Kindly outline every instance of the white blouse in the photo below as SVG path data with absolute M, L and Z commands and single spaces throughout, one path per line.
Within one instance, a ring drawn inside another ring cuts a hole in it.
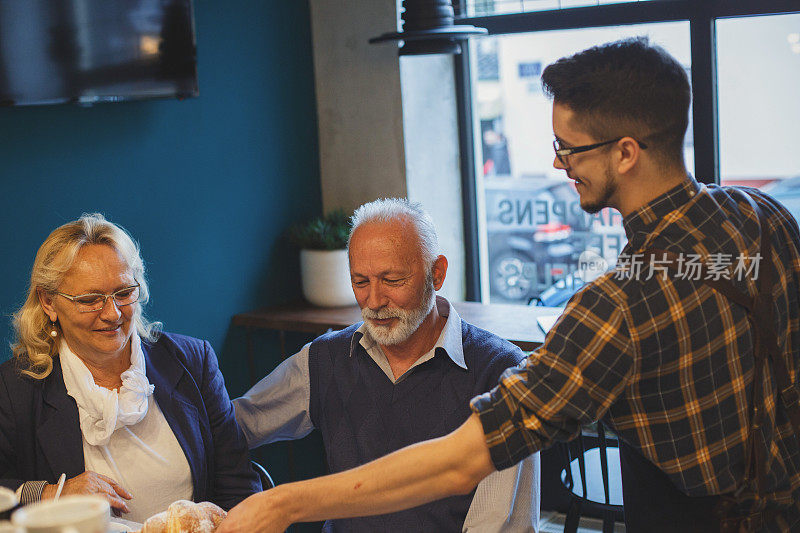
M 121 375 L 123 384 L 119 391 L 106 389 L 95 384 L 88 369 L 63 340 L 60 349 L 60 357 L 67 393 L 77 401 L 83 441 L 85 469 L 107 476 L 115 480 L 134 496 L 127 503 L 130 513 L 123 516 L 126 520 L 143 522 L 152 515 L 165 510 L 173 502 L 181 499 L 192 500 L 193 486 L 189 465 L 184 453 L 152 394 L 153 387 L 146 378 L 144 357 L 138 335 L 134 332 L 131 341 L 131 367 Z

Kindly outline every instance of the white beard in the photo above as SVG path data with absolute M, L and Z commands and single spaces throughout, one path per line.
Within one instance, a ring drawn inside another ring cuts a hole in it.
M 367 332 L 378 344 L 386 346 L 401 344 L 410 338 L 417 330 L 433 308 L 435 301 L 435 294 L 432 275 L 426 276 L 425 286 L 419 306 L 415 309 L 407 310 L 389 308 L 373 311 L 366 307 L 362 308 L 361 312 Z M 370 319 L 385 319 L 387 318 L 398 318 L 399 322 L 391 326 L 382 326 L 372 323 Z

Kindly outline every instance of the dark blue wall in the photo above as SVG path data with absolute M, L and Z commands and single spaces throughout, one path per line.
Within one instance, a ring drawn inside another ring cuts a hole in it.
M 86 212 L 99 211 L 129 230 L 140 243 L 149 273 L 152 297 L 147 314 L 163 322 L 167 330 L 209 339 L 219 355 L 231 394 L 238 394 L 247 387 L 242 333 L 229 328 L 230 317 L 243 310 L 300 297 L 296 253 L 283 244 L 281 235 L 291 223 L 319 214 L 321 208 L 309 9 L 307 0 L 256 2 L 226 2 L 195 0 L 200 97 L 185 101 L 165 100 L 96 105 L 88 109 L 69 105 L 0 109 L 0 311 L 2 315 L 0 361 L 8 358 L 11 335 L 9 316 L 23 300 L 31 263 L 39 245 L 53 228 Z

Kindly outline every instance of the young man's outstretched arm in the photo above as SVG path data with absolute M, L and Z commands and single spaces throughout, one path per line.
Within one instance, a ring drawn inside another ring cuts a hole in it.
M 412 445 L 386 456 L 351 470 L 310 480 L 281 485 L 273 489 L 251 496 L 233 509 L 216 533 L 260 533 L 283 532 L 291 523 L 383 514 L 413 507 L 452 495 L 468 493 L 485 477 L 494 471 L 478 414 L 473 414 L 461 427 L 446 436 Z

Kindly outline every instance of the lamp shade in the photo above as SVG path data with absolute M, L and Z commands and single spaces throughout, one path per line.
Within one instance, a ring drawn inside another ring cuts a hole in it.
M 460 42 L 465 40 L 471 36 L 486 34 L 488 30 L 470 25 L 456 25 L 453 8 L 451 0 L 403 0 L 403 8 L 401 16 L 402 24 L 402 31 L 387 33 L 369 40 L 370 44 L 391 41 L 403 41 L 403 45 L 399 50 L 399 55 L 414 55 L 443 53 L 456 54 L 461 52 Z

